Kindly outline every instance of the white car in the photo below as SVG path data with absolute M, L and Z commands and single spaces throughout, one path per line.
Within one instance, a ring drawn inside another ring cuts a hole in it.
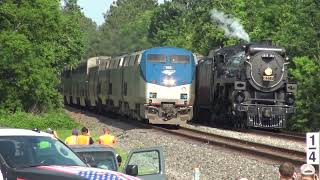
M 165 179 L 164 171 L 163 154 L 161 148 L 154 148 L 131 152 L 125 167 L 125 172 L 126 174 L 113 171 L 89 167 L 67 146 L 62 142 L 51 135 L 43 132 L 23 129 L 0 128 L 0 165 L 2 177 L 0 179 L 29 180 L 37 179 L 41 180 L 66 179 L 101 179 L 106 180 L 111 179 L 128 180 L 151 179 Z

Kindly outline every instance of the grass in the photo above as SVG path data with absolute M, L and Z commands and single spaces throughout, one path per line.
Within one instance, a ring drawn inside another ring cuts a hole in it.
M 117 146 L 113 147 L 115 148 L 115 150 L 117 153 L 118 154 L 122 157 L 122 162 L 121 166 L 120 166 L 118 171 L 121 172 L 124 170 L 124 166 L 126 161 L 128 157 L 128 153 L 119 147 Z
M 9 113 L 4 113 L 0 114 L 0 127 L 22 128 L 26 129 L 30 129 L 37 128 L 43 130 L 44 130 L 50 127 L 50 128 L 55 129 L 71 129 L 74 127 L 80 126 L 72 120 L 72 118 L 67 115 L 63 110 L 59 110 L 55 111 L 39 115 L 35 115 L 30 113 L 23 112 Z

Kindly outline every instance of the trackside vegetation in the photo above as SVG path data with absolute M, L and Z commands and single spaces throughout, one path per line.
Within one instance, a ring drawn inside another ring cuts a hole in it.
M 93 56 L 105 55 L 110 56 L 117 55 L 157 46 L 174 46 L 188 49 L 196 53 L 206 56 L 210 50 L 218 47 L 240 43 L 241 41 L 222 28 L 221 22 L 213 20 L 213 11 L 218 15 L 225 14 L 230 18 L 236 19 L 238 23 L 231 23 L 232 27 L 239 24 L 235 29 L 241 26 L 250 38 L 250 42 L 258 42 L 265 39 L 272 39 L 274 44 L 285 47 L 291 62 L 290 71 L 293 80 L 298 82 L 298 94 L 296 98 L 297 112 L 289 121 L 289 130 L 302 131 L 318 130 L 320 126 L 320 97 L 319 93 L 320 85 L 320 0 L 311 0 L 297 1 L 291 0 L 173 0 L 160 4 L 155 0 L 115 0 L 105 14 L 105 22 L 99 26 L 90 19 L 84 16 L 76 0 L 48 0 L 21 1 L 11 0 L 0 1 L 0 119 L 10 118 L 8 114 L 18 119 L 24 117 L 31 119 L 53 116 L 54 112 L 61 115 L 58 109 L 62 108 L 62 98 L 59 92 L 60 75 L 65 68 L 74 68 L 81 59 Z M 38 124 L 43 127 L 42 121 L 29 121 Z M 24 121 L 19 126 L 31 127 Z M 16 126 L 5 121 L 7 126 Z
M 80 125 L 78 124 L 73 120 L 62 110 L 57 110 L 57 111 L 45 113 L 46 114 L 35 115 L 31 113 L 21 112 L 12 113 L 2 112 L 2 114 L 0 117 L 0 127 L 24 128 L 30 129 L 37 128 L 43 130 L 45 130 L 50 127 L 50 128 L 55 129 L 69 129 L 69 135 L 72 128 L 79 127 Z

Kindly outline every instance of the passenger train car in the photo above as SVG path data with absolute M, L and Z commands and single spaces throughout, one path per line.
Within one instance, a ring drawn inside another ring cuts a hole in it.
M 65 71 L 62 76 L 62 90 L 64 98 L 66 104 L 75 104 L 84 107 L 95 107 L 99 112 L 106 111 L 113 112 L 140 120 L 146 120 L 154 124 L 181 124 L 193 118 L 194 84 L 195 67 L 197 62 L 196 57 L 192 52 L 184 49 L 172 47 L 157 47 L 117 57 L 94 57 L 82 62 L 76 69 Z
M 201 120 L 208 119 L 208 123 L 223 124 L 231 124 L 236 127 L 256 127 L 272 129 L 280 129 L 286 127 L 288 116 L 295 112 L 295 98 L 297 87 L 296 83 L 289 81 L 288 72 L 289 59 L 286 55 L 285 49 L 275 46 L 269 42 L 256 44 L 238 45 L 231 46 L 211 51 L 208 57 L 200 61 L 197 67 L 195 112 L 195 116 Z M 210 118 L 202 118 L 203 114 L 208 114 Z

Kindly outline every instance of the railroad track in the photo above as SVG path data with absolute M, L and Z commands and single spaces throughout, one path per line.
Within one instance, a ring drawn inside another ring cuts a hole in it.
M 140 126 L 146 128 L 150 128 L 167 133 L 189 139 L 208 144 L 217 146 L 224 147 L 257 157 L 264 158 L 275 161 L 280 162 L 285 162 L 283 161 L 294 163 L 297 167 L 305 163 L 305 154 L 304 152 L 288 149 L 277 147 L 259 143 L 252 142 L 230 137 L 200 131 L 183 127 L 177 128 L 171 129 L 173 128 L 166 128 L 162 126 L 153 125 L 140 123 L 135 120 L 135 125 Z M 253 132 L 249 132 L 253 134 L 264 133 L 266 134 L 264 135 L 275 136 L 277 135 L 274 133 L 268 134 L 268 132 L 256 131 L 259 133 Z
M 305 135 L 301 134 L 296 134 L 289 132 L 271 132 L 263 130 L 262 130 L 251 129 L 246 131 L 247 134 L 259 135 L 264 136 L 273 137 L 278 139 L 282 139 L 289 140 L 302 143 L 305 143 L 306 137 L 305 139 Z
M 204 132 L 186 128 L 172 129 L 165 128 L 160 126 L 152 126 L 152 128 L 163 132 L 190 139 L 208 144 L 213 145 L 224 147 L 244 153 L 259 157 L 268 159 L 279 162 L 290 162 L 298 166 L 299 166 L 305 163 L 305 153 L 300 151 L 282 148 L 259 143 L 251 142 L 234 138 Z
M 232 128 L 227 130 L 234 131 L 248 134 L 255 135 L 270 137 L 274 137 L 274 138 L 287 140 L 294 141 L 300 143 L 305 143 L 305 134 L 299 133 L 290 132 L 286 131 L 274 132 L 263 129 L 242 129 Z M 203 126 L 202 124 L 191 124 L 194 125 L 198 125 Z

